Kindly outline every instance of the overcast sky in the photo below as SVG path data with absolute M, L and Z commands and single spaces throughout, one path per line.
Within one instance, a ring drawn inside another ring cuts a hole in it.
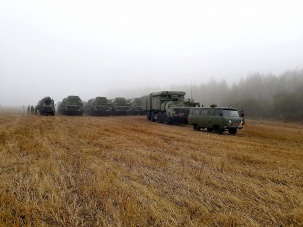
M 224 80 L 230 84 L 244 78 L 251 73 L 259 72 L 264 74 L 271 73 L 278 75 L 288 70 L 303 69 L 303 0 L 297 0 L 183 0 L 84 0 L 0 0 L 0 104 L 4 106 L 36 104 L 38 100 L 46 96 L 51 96 L 57 102 L 69 95 L 78 95 L 84 100 L 98 96 L 106 96 L 120 89 L 140 89 L 147 92 L 152 86 L 167 90 L 172 85 L 208 83 L 212 79 L 219 81 Z

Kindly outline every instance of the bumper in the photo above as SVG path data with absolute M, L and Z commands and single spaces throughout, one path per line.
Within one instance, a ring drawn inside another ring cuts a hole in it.
M 243 126 L 241 125 L 237 125 L 239 126 L 225 126 L 225 128 L 226 130 L 231 129 L 243 129 Z

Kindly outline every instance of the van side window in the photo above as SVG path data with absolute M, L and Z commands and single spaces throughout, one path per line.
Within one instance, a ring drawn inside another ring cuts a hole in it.
M 209 116 L 213 116 L 214 114 L 214 109 L 209 109 L 208 113 L 206 114 Z
M 200 114 L 200 110 L 198 108 L 197 110 L 193 110 L 193 115 L 199 115 Z
M 201 115 L 207 115 L 208 111 L 208 109 L 202 109 L 201 111 Z
M 222 113 L 221 109 L 216 109 L 214 115 L 216 116 L 220 116 L 220 113 Z

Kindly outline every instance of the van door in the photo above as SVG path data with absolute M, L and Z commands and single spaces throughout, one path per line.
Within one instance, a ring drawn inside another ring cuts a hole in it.
M 215 109 L 214 114 L 213 125 L 217 125 L 221 127 L 219 128 L 223 128 L 224 126 L 222 111 L 222 109 Z
M 214 115 L 215 109 L 211 108 L 210 110 L 209 108 L 207 115 L 207 119 L 206 117 L 207 121 L 205 122 L 206 124 L 206 128 L 213 128 Z

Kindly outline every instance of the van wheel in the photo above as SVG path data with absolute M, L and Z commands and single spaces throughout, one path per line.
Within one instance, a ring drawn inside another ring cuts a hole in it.
M 228 130 L 229 132 L 229 134 L 234 135 L 236 135 L 237 131 L 237 128 L 232 128 Z
M 222 131 L 220 126 L 215 126 L 214 128 L 214 132 L 218 134 L 222 134 Z
M 200 131 L 200 127 L 196 126 L 198 125 L 193 125 L 193 130 L 196 131 Z
M 213 128 L 207 128 L 207 132 L 213 132 Z

